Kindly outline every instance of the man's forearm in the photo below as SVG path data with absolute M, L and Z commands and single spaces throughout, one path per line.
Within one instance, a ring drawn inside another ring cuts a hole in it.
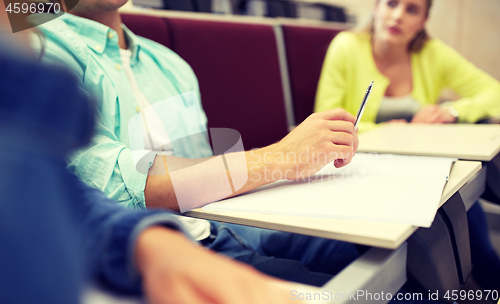
M 273 177 L 282 176 L 282 174 L 276 174 L 272 176 L 267 172 L 274 172 L 281 169 L 273 164 L 273 154 L 267 146 L 266 148 L 244 152 L 238 152 L 202 159 L 189 159 L 160 155 L 156 156 L 154 163 L 149 172 L 146 184 L 145 195 L 147 208 L 164 208 L 176 211 L 185 211 L 196 207 L 200 207 L 211 202 L 241 194 L 274 181 Z M 233 164 L 239 160 L 240 164 Z
M 167 167 L 166 156 L 157 155 L 153 164 L 149 171 L 144 192 L 145 194 L 145 204 L 148 209 L 157 208 L 163 208 L 178 212 L 179 208 L 173 187 Z
M 229 153 L 210 158 L 194 160 L 168 156 L 157 156 L 149 172 L 145 190 L 146 204 L 148 208 L 160 207 L 183 212 L 196 208 L 221 199 L 244 193 L 263 185 L 282 179 L 287 179 L 291 180 L 305 178 L 314 174 L 327 164 L 333 162 L 336 167 L 346 166 L 351 160 L 358 146 L 357 133 L 354 127 L 354 117 L 340 108 L 320 113 L 314 113 L 279 142 L 263 148 L 246 152 Z

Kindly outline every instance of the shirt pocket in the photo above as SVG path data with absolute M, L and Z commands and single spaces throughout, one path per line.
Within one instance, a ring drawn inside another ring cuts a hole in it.
M 211 156 L 211 150 L 208 139 L 206 124 L 206 117 L 197 99 L 197 95 L 195 91 L 191 91 L 164 100 L 154 104 L 153 106 L 160 117 L 172 141 L 174 155 L 182 157 L 193 158 L 198 158 Z

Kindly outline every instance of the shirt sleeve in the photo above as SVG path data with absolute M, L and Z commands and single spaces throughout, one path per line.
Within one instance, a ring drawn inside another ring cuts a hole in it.
M 75 174 L 88 185 L 102 191 L 110 198 L 129 208 L 138 209 L 146 209 L 144 191 L 148 172 L 137 172 L 131 150 L 124 144 L 120 142 L 113 130 L 103 123 L 104 119 L 101 112 L 96 110 L 97 115 L 94 133 L 90 144 L 69 156 L 68 163 L 68 169 Z M 47 37 L 42 45 L 33 45 L 42 56 L 41 58 L 43 62 L 62 66 L 73 73 L 79 79 L 80 90 L 86 94 L 96 96 L 100 93 L 104 98 L 118 98 L 109 92 L 104 85 L 101 92 L 90 92 L 84 85 L 84 79 L 89 76 L 86 70 L 90 67 L 83 65 L 89 61 L 84 58 L 89 58 L 90 54 L 86 45 L 79 40 L 75 40 L 74 44 L 71 44 L 71 52 L 68 51 L 68 37 L 61 34 L 57 28 L 65 28 L 64 24 L 58 23 L 44 30 L 44 24 L 41 29 Z M 97 110 L 100 104 L 97 98 L 96 106 Z M 32 36 L 32 40 L 38 40 Z
M 323 65 L 319 81 L 316 95 L 314 112 L 319 112 L 335 108 L 345 108 L 342 103 L 345 94 L 346 80 L 345 52 L 346 48 L 346 35 L 340 32 L 333 40 L 328 49 Z
M 177 218 L 165 211 L 153 211 L 131 210 L 117 204 L 97 189 L 92 188 L 81 182 L 75 175 L 71 175 L 72 180 L 76 183 L 83 197 L 83 201 L 85 216 L 83 239 L 85 264 L 90 266 L 90 274 L 97 282 L 118 290 L 129 293 L 136 294 L 141 292 L 142 281 L 135 265 L 134 250 L 138 236 L 147 228 L 153 226 L 162 226 L 182 232 L 186 237 L 190 238 Z
M 115 134 L 98 121 L 95 130 L 95 134 L 90 145 L 78 151 L 71 156 L 69 160 L 68 169 L 89 185 L 102 191 L 110 198 L 131 209 L 146 209 L 145 202 L 144 191 L 147 178 L 147 174 L 139 173 L 135 168 L 131 150 L 118 140 Z
M 440 45 L 441 53 L 440 59 L 444 64 L 444 86 L 450 88 L 463 98 L 454 103 L 454 107 L 458 110 L 460 122 L 472 123 L 482 119 L 494 116 L 500 114 L 500 104 L 498 101 L 500 94 L 500 83 L 495 79 L 475 66 L 456 51 L 442 42 L 436 41 Z

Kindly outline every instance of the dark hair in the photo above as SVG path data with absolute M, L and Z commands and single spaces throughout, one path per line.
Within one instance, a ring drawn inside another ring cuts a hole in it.
M 430 37 L 425 28 L 423 30 L 418 33 L 410 43 L 409 46 L 409 51 L 412 52 L 420 52 L 423 48 L 425 44 L 430 38 Z M 430 9 L 432 5 L 433 0 L 427 0 L 427 7 L 425 15 L 427 19 L 429 16 Z

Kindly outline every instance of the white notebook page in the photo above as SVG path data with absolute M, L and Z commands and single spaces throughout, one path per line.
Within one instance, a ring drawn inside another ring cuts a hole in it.
M 283 180 L 261 187 L 242 195 L 224 200 L 205 206 L 204 209 L 215 211 L 232 211 L 314 217 L 320 217 L 406 223 L 417 226 L 429 227 L 434 219 L 444 187 L 448 179 L 452 164 L 457 159 L 436 157 L 405 156 L 382 154 L 358 153 L 349 165 L 340 169 L 335 168 L 332 163 L 307 180 L 293 181 Z

